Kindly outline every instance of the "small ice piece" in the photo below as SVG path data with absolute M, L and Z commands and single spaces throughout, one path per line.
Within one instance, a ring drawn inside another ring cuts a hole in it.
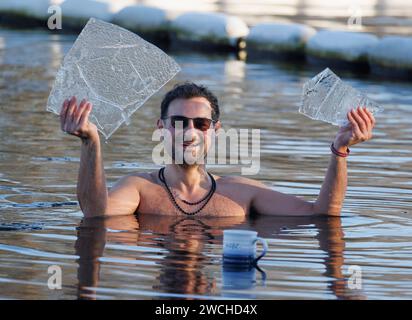
M 348 123 L 347 114 L 352 108 L 357 108 L 358 106 L 365 107 L 374 114 L 384 110 L 374 102 L 368 99 L 367 96 L 345 83 L 334 73 L 328 68 L 327 68 L 303 85 L 303 92 L 302 103 L 300 107 L 299 112 L 315 120 L 321 120 L 336 125 L 341 126 Z
M 97 19 L 91 18 L 78 37 L 73 46 L 65 57 L 57 75 L 47 103 L 47 111 L 59 114 L 64 100 L 75 95 L 79 100 L 86 99 L 94 105 L 90 118 L 107 140 L 125 121 L 127 125 L 132 114 L 140 107 L 156 92 L 180 71 L 179 65 L 171 58 L 161 50 L 135 34 L 118 26 Z

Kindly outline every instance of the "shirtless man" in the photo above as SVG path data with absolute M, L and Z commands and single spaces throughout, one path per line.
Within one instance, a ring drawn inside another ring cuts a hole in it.
M 348 113 L 349 124 L 340 128 L 333 142 L 328 169 L 318 197 L 315 202 L 309 202 L 294 196 L 281 193 L 273 190 L 258 181 L 239 176 L 220 176 L 209 174 L 204 164 L 169 164 L 162 170 L 150 173 L 133 173 L 123 177 L 109 190 L 107 189 L 100 143 L 97 127 L 87 120 L 93 105 L 83 99 L 78 105 L 75 96 L 64 102 L 60 115 L 61 129 L 65 132 L 81 138 L 81 157 L 77 188 L 77 197 L 85 217 L 143 214 L 214 216 L 235 216 L 244 217 L 252 213 L 271 215 L 324 215 L 339 216 L 347 188 L 347 167 L 346 156 L 350 146 L 371 139 L 375 121 L 373 115 L 365 108 L 357 108 Z M 197 132 L 203 136 L 204 144 L 198 144 L 199 135 L 193 134 L 180 147 L 187 151 L 189 147 L 193 154 L 206 153 L 210 143 L 209 129 L 218 130 L 221 126 L 219 119 L 219 109 L 217 99 L 207 88 L 191 83 L 186 83 L 177 86 L 165 95 L 161 107 L 161 116 L 157 123 L 158 128 L 168 129 L 173 138 L 176 133 L 176 121 L 183 121 L 183 131 Z M 197 150 L 203 147 L 207 150 Z

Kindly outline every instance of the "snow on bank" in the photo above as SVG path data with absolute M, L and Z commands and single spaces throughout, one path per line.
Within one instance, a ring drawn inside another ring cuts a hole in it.
M 31 17 L 41 19 L 50 16 L 48 12 L 48 8 L 53 5 L 60 4 L 63 0 L 29 0 L 31 1 L 23 0 L 0 0 L 0 13 L 4 12 L 5 13 L 11 13 L 19 15 Z
M 124 8 L 114 15 L 113 19 L 113 23 L 114 23 L 131 30 L 151 32 L 160 31 L 165 31 L 169 25 L 170 18 L 166 10 L 160 9 L 160 8 L 143 5 L 133 5 Z
M 412 38 L 403 36 L 386 36 L 381 39 L 376 46 L 369 51 L 368 55 L 369 61 L 371 65 L 377 65 L 383 67 L 391 68 L 412 70 Z
M 300 24 L 290 24 L 268 23 L 263 23 L 255 25 L 251 30 L 246 39 L 248 48 L 256 50 L 279 52 L 287 52 L 304 53 L 304 49 L 307 42 L 317 32 L 313 28 Z
M 133 3 L 133 0 L 119 0 L 115 1 L 105 0 L 65 0 L 61 5 L 62 12 L 63 16 L 63 23 L 72 27 L 82 27 L 91 17 L 99 19 L 108 22 L 112 21 L 112 19 L 116 13 L 132 3 Z
M 370 34 L 340 31 L 319 31 L 316 35 L 309 39 L 306 49 L 307 53 L 315 57 L 322 58 L 332 59 L 349 62 L 367 62 L 367 56 L 369 49 L 377 45 L 379 39 L 375 36 Z
M 240 19 L 240 18 L 219 13 L 208 13 L 192 12 L 190 13 L 185 13 L 178 16 L 171 23 L 172 29 L 178 39 L 189 41 L 201 42 L 219 45 L 237 46 L 240 39 L 244 39 L 249 34 L 249 29 L 245 22 Z

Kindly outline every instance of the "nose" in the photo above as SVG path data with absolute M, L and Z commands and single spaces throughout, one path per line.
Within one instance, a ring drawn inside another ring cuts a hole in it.
M 188 125 L 186 129 L 195 129 L 193 119 L 189 119 L 188 121 Z
M 195 127 L 194 124 L 193 119 L 190 119 L 189 118 L 187 127 L 184 128 L 184 141 L 193 141 L 191 142 L 198 140 L 198 131 Z

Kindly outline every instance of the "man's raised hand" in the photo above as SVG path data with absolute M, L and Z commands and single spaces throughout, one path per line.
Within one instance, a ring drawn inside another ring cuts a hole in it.
M 348 147 L 355 144 L 366 141 L 372 138 L 372 131 L 375 124 L 375 120 L 373 114 L 366 108 L 359 107 L 350 111 L 347 115 L 349 122 L 349 124 L 341 127 L 335 139 L 334 146 L 336 149 L 340 149 Z
M 83 140 L 94 139 L 98 139 L 98 134 L 97 127 L 92 123 L 88 121 L 89 115 L 92 110 L 92 104 L 84 99 L 77 105 L 76 97 L 72 97 L 71 99 L 66 99 L 63 104 L 60 115 L 61 130 L 67 133 L 78 137 Z

